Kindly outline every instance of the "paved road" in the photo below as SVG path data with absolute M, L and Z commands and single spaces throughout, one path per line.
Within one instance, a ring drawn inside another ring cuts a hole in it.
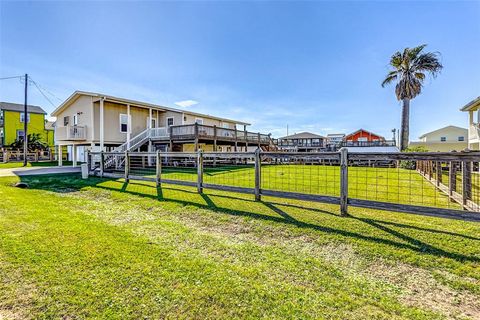
M 74 167 L 76 168 L 70 167 L 22 167 L 20 168 L 14 168 L 0 169 L 0 177 L 13 176 L 19 176 L 38 175 L 68 173 L 81 173 L 81 167 Z

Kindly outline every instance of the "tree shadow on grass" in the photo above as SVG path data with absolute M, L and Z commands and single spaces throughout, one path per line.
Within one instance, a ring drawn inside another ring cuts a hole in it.
M 477 240 L 477 238 L 446 231 L 435 230 L 375 219 L 370 219 L 352 216 L 346 217 L 341 217 L 332 212 L 270 201 L 264 201 L 258 202 L 240 197 L 213 193 L 209 195 L 204 193 L 200 195 L 195 191 L 188 190 L 186 187 L 168 186 L 157 187 L 150 184 L 134 182 L 124 182 L 113 179 L 92 178 L 88 180 L 72 179 L 66 174 L 67 179 L 59 177 L 21 177 L 22 181 L 29 183 L 32 188 L 61 192 L 68 190 L 69 192 L 78 191 L 86 187 L 93 187 L 106 190 L 120 192 L 162 201 L 172 202 L 210 210 L 214 212 L 236 216 L 240 216 L 283 224 L 330 234 L 334 234 L 350 238 L 373 242 L 398 248 L 411 250 L 419 253 L 442 257 L 447 257 L 462 262 L 480 262 L 480 258 L 447 251 L 431 245 L 392 229 L 384 225 L 391 225 L 404 228 L 409 228 L 427 232 L 443 234 Z M 389 239 L 381 238 L 361 233 L 324 226 L 298 220 L 277 206 L 290 206 L 338 217 L 338 219 L 352 219 L 363 222 L 397 238 L 405 242 L 400 242 Z M 260 212 L 246 211 L 218 206 L 211 196 L 226 198 L 230 200 L 260 203 L 276 215 L 268 215 Z M 170 190 L 182 193 L 199 196 L 203 201 L 203 203 L 166 197 L 163 190 Z M 127 189 L 131 185 L 137 185 L 143 188 L 153 188 L 157 190 L 152 194 Z M 118 183 L 119 187 L 103 185 L 106 181 Z

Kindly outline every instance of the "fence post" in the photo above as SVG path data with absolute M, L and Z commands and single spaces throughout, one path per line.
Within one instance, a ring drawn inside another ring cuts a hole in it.
M 104 156 L 104 152 L 102 150 L 100 153 L 100 176 L 103 177 L 104 175 L 104 160 L 105 160 Z
M 260 149 L 258 148 L 255 152 L 255 201 L 261 201 L 261 196 L 260 192 L 261 188 L 261 164 L 260 153 Z
M 454 161 L 450 161 L 449 166 L 449 195 L 452 201 L 453 193 L 456 192 L 457 187 L 456 180 L 457 173 L 456 172 L 456 164 Z
M 157 150 L 156 157 L 156 185 L 158 188 L 161 184 L 161 161 L 160 150 Z
M 441 183 L 442 185 L 442 165 L 440 161 L 436 161 L 435 163 L 436 171 L 436 184 L 438 187 Z
M 463 206 L 466 206 L 469 199 L 470 201 L 472 197 L 472 193 L 471 176 L 472 162 L 466 161 L 462 161 L 462 200 Z
M 125 161 L 124 165 L 125 173 L 125 182 L 129 183 L 130 167 L 130 162 L 129 153 L 127 149 L 125 152 Z
M 348 214 L 348 148 L 341 148 L 340 151 L 340 211 L 343 216 Z
M 200 149 L 197 153 L 197 190 L 199 194 L 203 193 L 203 151 L 201 150 Z
M 87 166 L 88 174 L 90 174 L 92 164 L 91 163 L 91 155 L 90 150 L 87 150 L 87 158 L 86 156 L 87 161 L 86 162 Z

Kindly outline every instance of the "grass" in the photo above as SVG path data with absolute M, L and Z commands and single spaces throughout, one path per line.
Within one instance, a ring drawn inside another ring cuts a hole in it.
M 56 161 L 44 161 L 40 162 L 29 162 L 27 163 L 27 167 L 47 167 L 58 166 L 58 162 Z M 23 167 L 23 162 L 10 162 L 6 163 L 0 163 L 0 169 L 16 168 Z M 67 166 L 73 165 L 71 161 L 64 161 L 62 165 Z
M 480 314 L 480 224 L 380 211 L 351 208 L 351 217 L 340 217 L 336 206 L 263 197 L 263 202 L 252 201 L 252 196 L 213 191 L 200 195 L 192 188 L 165 185 L 157 190 L 153 183 L 93 178 L 82 180 L 76 175 L 22 177 L 30 186 L 29 190 L 11 187 L 19 177 L 0 178 L 0 318 L 101 318 L 122 319 L 155 318 L 257 318 L 280 319 L 290 318 L 313 319 L 409 319 L 478 318 Z
M 407 204 L 428 206 L 457 209 L 461 209 L 460 205 L 450 201 L 446 195 L 438 190 L 429 182 L 414 170 L 395 168 L 349 167 L 349 197 L 353 198 Z M 263 165 L 261 183 L 263 189 L 335 196 L 339 196 L 340 184 L 340 170 L 338 166 L 309 165 Z M 205 168 L 204 179 L 205 183 L 254 188 L 254 167 L 246 165 L 230 166 L 209 167 Z M 193 181 L 197 180 L 196 168 L 166 167 L 163 171 L 163 178 L 176 180 Z M 131 173 L 155 178 L 154 169 L 146 169 L 134 168 Z M 480 190 L 474 190 L 474 194 L 480 194 Z

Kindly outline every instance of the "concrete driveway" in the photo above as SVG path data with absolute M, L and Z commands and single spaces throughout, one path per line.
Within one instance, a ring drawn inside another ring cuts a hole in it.
M 22 167 L 20 168 L 12 168 L 0 169 L 0 177 L 17 176 L 42 175 L 69 173 L 81 173 L 81 167 Z

